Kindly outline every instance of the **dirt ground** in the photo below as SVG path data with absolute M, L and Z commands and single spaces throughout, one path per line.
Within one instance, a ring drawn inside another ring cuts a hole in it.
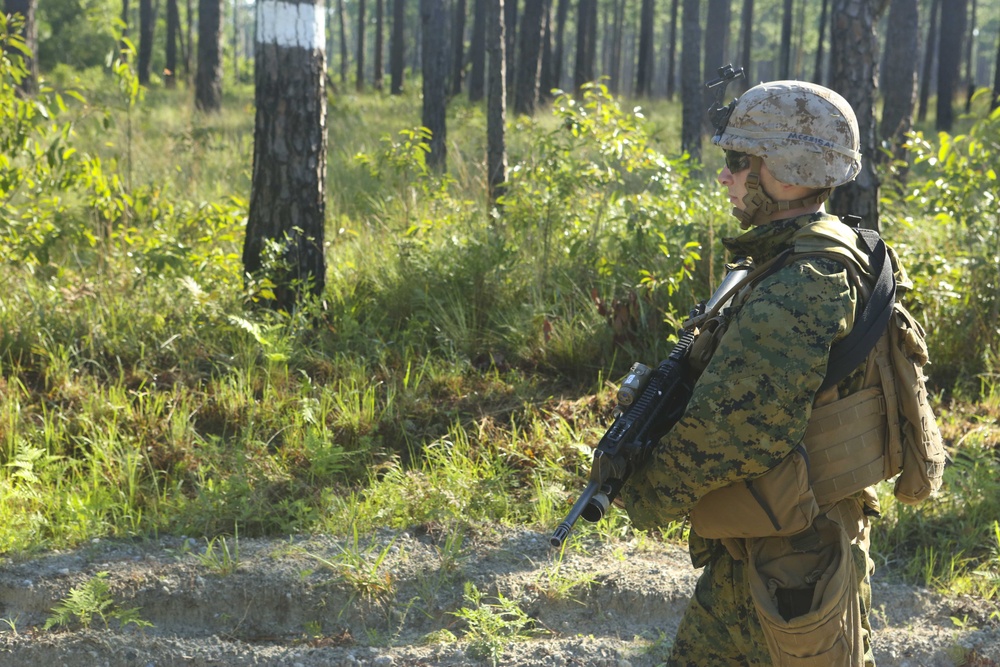
M 206 542 L 174 537 L 142 542 L 98 541 L 76 550 L 0 562 L 0 667 L 132 667 L 277 665 L 292 667 L 396 667 L 406 665 L 458 665 L 642 667 L 662 664 L 697 575 L 682 548 L 634 543 L 598 547 L 593 553 L 555 558 L 543 533 L 492 528 L 456 544 L 444 533 L 383 532 L 354 542 L 314 536 L 281 540 L 243 539 L 220 542 L 206 555 Z M 947 598 L 922 588 L 890 583 L 891 572 L 879 572 L 873 583 L 876 658 L 880 667 L 1000 666 L 1000 617 L 997 607 L 973 599 Z M 105 615 L 132 609 L 145 627 L 92 618 L 88 629 L 77 621 L 47 630 L 43 629 L 55 606 L 98 576 L 107 584 Z M 469 634 L 470 624 L 455 613 L 480 608 L 468 597 L 478 591 L 494 613 L 478 617 L 481 639 Z M 498 613 L 503 603 L 527 612 L 520 620 Z M 487 629 L 491 619 L 520 631 L 505 638 L 501 628 Z

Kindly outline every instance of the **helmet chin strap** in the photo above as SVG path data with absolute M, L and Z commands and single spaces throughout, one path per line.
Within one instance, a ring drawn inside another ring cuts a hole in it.
M 748 229 L 753 226 L 760 225 L 770 221 L 775 213 L 808 206 L 826 201 L 831 194 L 832 188 L 828 188 L 821 190 L 815 194 L 801 199 L 784 201 L 776 201 L 766 192 L 761 183 L 760 175 L 763 161 L 759 156 L 751 155 L 749 171 L 746 178 L 745 185 L 747 192 L 742 201 L 744 205 L 743 209 L 734 208 L 732 214 L 740 220 L 741 229 Z

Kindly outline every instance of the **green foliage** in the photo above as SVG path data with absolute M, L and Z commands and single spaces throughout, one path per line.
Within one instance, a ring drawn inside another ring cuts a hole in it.
M 81 585 L 72 589 L 65 598 L 54 607 L 52 615 L 45 622 L 44 629 L 48 630 L 54 627 L 64 627 L 76 622 L 88 629 L 95 618 L 101 621 L 106 630 L 110 621 L 117 620 L 122 628 L 132 624 L 139 628 L 152 627 L 151 623 L 140 618 L 138 608 L 116 609 L 107 579 L 109 572 L 100 572 Z
M 464 591 L 464 600 L 467 605 L 452 614 L 464 621 L 466 626 L 465 638 L 469 643 L 470 655 L 490 660 L 493 666 L 499 665 L 504 652 L 511 642 L 529 638 L 536 633 L 533 627 L 533 621 L 529 616 L 515 601 L 508 598 L 498 591 L 493 601 L 483 595 L 473 583 L 466 581 Z

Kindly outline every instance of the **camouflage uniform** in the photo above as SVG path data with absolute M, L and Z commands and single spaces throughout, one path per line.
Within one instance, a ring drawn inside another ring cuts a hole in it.
M 718 347 L 696 385 L 684 416 L 661 441 L 647 467 L 636 472 L 621 492 L 633 524 L 642 529 L 655 528 L 685 517 L 698 500 L 711 490 L 763 474 L 787 456 L 802 440 L 816 394 L 825 376 L 830 347 L 853 327 L 857 295 L 842 264 L 830 259 L 816 258 L 794 261 L 761 282 L 730 321 Z M 690 548 L 694 566 L 705 568 L 677 634 L 670 665 L 768 665 L 772 662 L 751 600 L 743 561 L 736 560 L 720 541 L 702 539 L 691 531 Z M 831 218 L 821 212 L 764 224 L 723 243 L 734 256 L 751 256 L 761 264 L 793 245 L 797 234 L 810 222 Z M 860 589 L 866 664 L 872 664 L 867 616 L 870 606 L 869 575 L 873 565 L 867 555 L 867 531 L 853 548 Z

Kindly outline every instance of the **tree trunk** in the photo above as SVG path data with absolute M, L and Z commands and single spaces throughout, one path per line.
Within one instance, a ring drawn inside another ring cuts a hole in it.
M 820 85 L 824 85 L 825 80 L 823 63 L 824 57 L 824 47 L 828 13 L 828 0 L 822 0 L 821 10 L 818 28 L 816 55 L 813 77 L 813 82 Z
M 255 124 L 252 186 L 243 256 L 245 272 L 253 280 L 269 279 L 274 285 L 275 299 L 265 304 L 290 313 L 305 294 L 320 295 L 325 287 L 324 243 L 326 155 L 327 151 L 325 77 L 322 0 L 307 0 L 298 4 L 282 0 L 260 0 L 257 5 L 255 72 Z
M 519 57 L 516 74 L 516 88 L 513 96 L 515 113 L 532 116 L 538 101 L 541 66 L 541 50 L 548 5 L 547 0 L 539 0 L 527 3 L 521 17 Z
M 870 229 L 878 229 L 878 216 L 879 182 L 874 167 L 874 157 L 877 147 L 875 136 L 874 99 L 877 56 L 877 43 L 875 31 L 876 12 L 882 0 L 833 0 L 831 12 L 831 88 L 841 94 L 852 106 L 857 117 L 860 134 L 860 151 L 862 155 L 862 168 L 855 181 L 836 188 L 830 200 L 830 210 L 839 215 L 856 215 L 863 219 L 862 225 Z
M 507 159 L 505 134 L 506 110 L 506 57 L 504 52 L 506 47 L 504 0 L 488 0 L 490 30 L 487 39 L 487 46 L 489 57 L 489 90 L 487 100 L 487 172 L 489 201 L 493 205 L 505 191 L 507 179 Z
M 977 18 L 977 0 L 971 0 L 971 9 L 969 15 L 968 36 L 967 38 L 965 60 L 966 64 L 966 92 L 965 113 L 970 113 L 972 98 L 975 92 L 976 85 L 975 80 L 975 44 L 978 33 Z
M 565 25 L 567 20 L 570 3 L 570 0 L 558 0 L 556 15 L 556 19 L 555 42 L 553 56 L 553 65 L 552 72 L 553 86 L 562 88 L 563 68 L 565 60 Z
M 730 62 L 727 56 L 731 17 L 731 5 L 730 0 L 709 0 L 704 33 L 704 54 L 703 69 L 704 75 L 702 82 L 715 76 L 716 70 Z M 703 111 L 711 107 L 714 101 L 715 93 L 703 86 Z M 707 114 L 703 112 L 702 116 L 705 130 L 711 132 L 713 128 Z
M 676 89 L 676 55 L 678 18 L 679 8 L 679 0 L 672 0 L 669 36 L 669 46 L 667 62 L 667 71 L 666 94 L 667 99 L 673 101 Z
M 552 0 L 543 0 L 544 7 L 540 73 L 539 78 L 539 103 L 543 103 L 552 99 L 552 90 L 559 86 L 553 78 L 552 19 Z
M 391 95 L 402 95 L 403 89 L 405 48 L 404 50 L 405 18 L 405 0 L 393 0 L 393 27 L 390 53 Z
M 165 55 L 164 78 L 166 88 L 171 89 L 176 88 L 177 54 L 177 39 L 179 34 L 180 22 L 179 12 L 177 0 L 167 0 L 166 38 Z
M 960 69 L 962 45 L 966 24 L 967 0 L 952 0 L 948 4 L 947 11 L 942 10 L 940 28 L 940 40 L 938 60 L 938 81 L 935 128 L 939 131 L 951 131 L 954 120 L 953 106 Z
M 683 17 L 681 63 L 682 127 L 681 147 L 683 151 L 687 152 L 695 162 L 700 162 L 702 131 L 705 114 L 702 68 L 700 58 L 702 37 L 699 13 L 700 0 L 683 0 Z
M 640 14 L 638 57 L 636 83 L 636 95 L 640 97 L 649 97 L 652 93 L 654 49 L 654 34 L 655 0 L 642 0 Z
M 137 68 L 138 81 L 141 85 L 148 86 L 150 81 L 154 34 L 156 19 L 152 0 L 140 0 L 140 35 Z
M 422 115 L 422 124 L 431 131 L 427 161 L 428 166 L 440 173 L 446 169 L 446 115 L 448 60 L 448 14 L 445 0 L 420 0 L 421 26 L 423 36 L 422 45 L 423 102 Z
M 345 0 L 337 0 L 337 8 L 340 39 L 340 75 L 341 83 L 346 86 L 348 65 L 349 52 L 346 33 L 346 20 L 344 4 Z
M 222 102 L 222 70 L 221 37 L 222 0 L 199 0 L 197 67 L 195 93 L 195 104 L 199 110 L 209 112 L 220 111 Z
M 574 72 L 574 87 L 578 92 L 583 85 L 594 80 L 594 64 L 596 53 L 594 39 L 596 32 L 597 4 L 596 0 L 579 0 L 578 9 L 576 58 Z
M 920 82 L 920 94 L 918 112 L 918 122 L 925 122 L 927 111 L 929 106 L 930 84 L 936 55 L 938 50 L 939 40 L 939 32 L 937 28 L 937 21 L 941 6 L 941 0 L 932 0 L 922 71 Z
M 880 127 L 880 138 L 891 145 L 894 160 L 905 159 L 905 134 L 911 130 L 917 90 L 917 72 L 919 32 L 918 9 L 918 0 L 892 0 L 887 23 L 885 47 L 880 76 L 883 101 L 883 109 Z
M 744 0 L 741 13 L 741 57 L 738 66 L 744 68 L 744 76 L 736 84 L 738 91 L 745 91 L 753 85 L 751 54 L 752 53 L 754 0 Z
M 607 85 L 610 93 L 615 94 L 619 93 L 619 83 L 621 76 L 621 69 L 624 23 L 624 0 L 615 0 L 613 10 L 613 17 L 611 21 L 611 44 L 607 60 L 608 64 L 605 72 L 608 77 Z
M 779 49 L 779 59 L 778 78 L 784 80 L 791 78 L 790 73 L 790 60 L 793 5 L 793 0 L 783 0 L 783 6 L 781 35 Z
M 356 45 L 356 90 L 361 93 L 364 88 L 365 46 L 366 18 L 365 14 L 366 4 L 366 0 L 358 0 L 358 25 Z
M 452 71 L 452 80 L 451 93 L 456 96 L 461 94 L 463 81 L 465 58 L 464 52 L 467 5 L 466 0 L 456 0 L 455 4 L 452 43 L 453 48 Z
M 24 24 L 20 32 L 25 45 L 31 56 L 24 56 L 24 63 L 28 74 L 18 87 L 25 94 L 32 95 L 38 91 L 38 78 L 39 74 L 37 62 L 37 37 L 36 4 L 35 0 L 5 0 L 4 11 L 8 17 L 18 13 L 24 20 Z
M 476 103 L 483 99 L 485 91 L 487 40 L 487 24 L 491 9 L 489 0 L 475 0 L 473 24 L 469 50 L 470 56 L 470 69 L 468 91 L 470 103 Z
M 376 0 L 376 13 L 375 36 L 373 60 L 373 86 L 375 90 L 379 91 L 383 90 L 384 65 L 383 61 L 384 43 L 384 0 Z
M 186 0 L 185 30 L 183 31 L 186 37 L 182 46 L 187 45 L 182 49 L 184 68 L 185 81 L 190 82 L 191 78 L 192 60 L 195 56 L 194 33 L 194 0 Z
M 507 105 L 511 106 L 513 92 L 515 88 L 516 56 L 516 38 L 518 19 L 518 0 L 504 0 L 504 24 L 506 71 L 506 83 Z M 541 0 L 533 0 L 537 3 Z

